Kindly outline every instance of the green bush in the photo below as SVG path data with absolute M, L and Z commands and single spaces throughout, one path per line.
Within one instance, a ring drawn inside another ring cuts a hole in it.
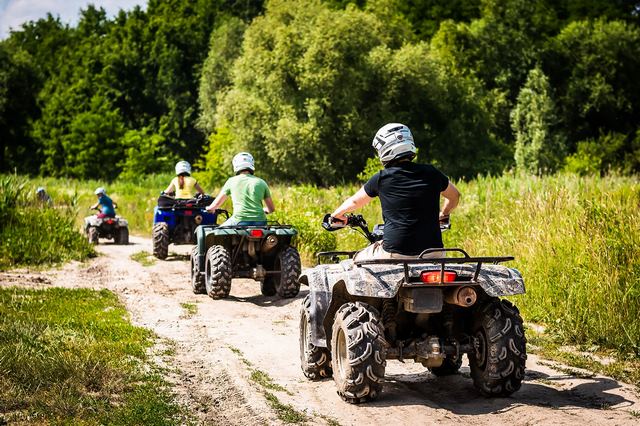
M 95 254 L 93 248 L 78 230 L 75 224 L 76 212 L 72 206 L 57 208 L 51 208 L 38 202 L 34 191 L 30 191 L 27 182 L 19 178 L 11 176 L 0 177 L 0 269 L 24 265 L 33 265 L 54 264 L 74 259 L 81 260 Z

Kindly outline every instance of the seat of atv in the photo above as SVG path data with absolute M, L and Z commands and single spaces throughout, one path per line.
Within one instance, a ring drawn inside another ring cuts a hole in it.
M 159 209 L 182 209 L 205 208 L 213 202 L 213 197 L 206 195 L 201 197 L 197 197 L 189 199 L 177 199 L 165 194 L 163 194 L 158 197 L 157 205 Z

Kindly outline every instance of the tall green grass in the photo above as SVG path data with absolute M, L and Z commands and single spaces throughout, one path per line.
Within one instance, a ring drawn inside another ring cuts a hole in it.
M 0 176 L 0 270 L 21 265 L 37 265 L 58 263 L 73 259 L 84 259 L 94 254 L 94 250 L 79 232 L 76 223 L 76 213 L 73 199 L 60 208 L 52 208 L 37 201 L 34 190 L 25 179 L 14 176 Z
M 615 349 L 625 356 L 640 357 L 640 186 L 636 177 L 580 177 L 565 174 L 543 178 L 510 175 L 497 178 L 481 178 L 459 186 L 464 197 L 459 209 L 453 216 L 454 229 L 445 237 L 446 244 L 462 246 L 470 253 L 481 255 L 510 254 L 517 258 L 511 265 L 523 272 L 528 294 L 516 299 L 527 320 L 547 324 L 561 342 L 589 344 Z
M 85 289 L 76 290 L 57 288 L 42 290 L 11 288 L 0 288 L 0 422 L 7 421 L 11 424 L 101 424 L 122 425 L 145 424 L 164 425 L 181 423 L 183 414 L 175 404 L 165 382 L 149 362 L 147 352 L 153 341 L 151 332 L 131 325 L 127 320 L 128 314 L 115 295 L 107 290 L 97 291 Z

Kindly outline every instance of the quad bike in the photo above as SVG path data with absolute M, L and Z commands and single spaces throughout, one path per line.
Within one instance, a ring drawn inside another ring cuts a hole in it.
M 100 217 L 94 215 L 85 218 L 85 234 L 89 242 L 90 243 L 96 245 L 99 243 L 99 238 L 113 239 L 115 244 L 127 245 L 129 241 L 128 221 L 120 216 L 99 218 Z
M 266 296 L 277 295 L 282 298 L 294 298 L 300 290 L 299 276 L 301 271 L 299 252 L 290 244 L 297 231 L 290 225 L 281 225 L 274 221 L 262 226 L 228 226 L 202 225 L 196 229 L 197 243 L 192 252 L 191 259 L 191 281 L 193 292 L 197 294 L 207 294 L 214 299 L 220 299 L 228 297 L 231 288 L 232 278 L 250 278 L 260 282 L 261 293 Z M 224 209 L 217 212 L 228 215 Z
M 154 256 L 159 259 L 166 259 L 168 255 L 168 250 L 169 244 L 195 244 L 196 240 L 194 232 L 199 225 L 215 225 L 217 221 L 217 214 L 207 212 L 206 208 L 212 201 L 211 197 L 205 196 L 187 200 L 176 199 L 163 193 L 158 200 L 158 204 L 154 209 L 154 217 L 152 233 L 153 249 Z
M 461 248 L 427 249 L 415 258 L 353 261 L 354 252 L 327 252 L 318 254 L 319 265 L 302 273 L 300 281 L 311 288 L 302 303 L 300 325 L 300 354 L 302 369 L 306 377 L 313 380 L 333 375 L 339 395 L 347 402 L 358 403 L 375 399 L 382 391 L 387 359 L 410 360 L 421 363 L 437 376 L 456 374 L 461 366 L 463 354 L 467 354 L 474 386 L 485 396 L 508 396 L 519 389 L 525 373 L 526 345 L 522 318 L 513 304 L 499 297 L 525 293 L 523 278 L 517 270 L 498 265 L 514 257 L 471 257 Z M 378 224 L 371 233 L 362 216 L 349 215 L 346 226 L 361 230 L 371 243 L 382 239 L 384 228 Z M 326 215 L 322 226 L 329 230 L 340 229 Z M 335 261 L 331 264 L 320 264 L 320 260 L 327 257 Z M 441 224 L 441 229 L 449 229 L 449 224 Z M 350 258 L 339 261 L 344 254 Z

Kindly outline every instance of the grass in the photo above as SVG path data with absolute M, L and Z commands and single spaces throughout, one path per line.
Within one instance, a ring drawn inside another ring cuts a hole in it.
M 283 422 L 289 424 L 299 424 L 304 423 L 309 419 L 305 414 L 297 410 L 291 405 L 283 403 L 272 393 L 268 390 L 283 392 L 289 395 L 294 395 L 282 386 L 274 382 L 272 378 L 267 373 L 252 367 L 252 363 L 245 358 L 241 350 L 235 347 L 229 346 L 230 350 L 239 357 L 242 362 L 249 368 L 250 374 L 250 380 L 260 387 L 270 407 L 275 411 L 278 418 Z
M 141 264 L 141 265 L 146 267 L 154 265 L 156 261 L 155 257 L 150 253 L 146 251 L 140 251 L 130 255 L 130 259 L 131 259 Z
M 194 316 L 198 312 L 198 308 L 196 304 L 195 303 L 191 303 L 183 302 L 185 303 L 180 303 L 180 305 L 186 312 L 185 317 L 189 318 L 190 317 Z
M 142 424 L 166 425 L 179 424 L 185 421 L 181 408 L 173 402 L 173 397 L 157 368 L 149 362 L 148 352 L 154 341 L 150 331 L 131 325 L 128 320 L 128 314 L 115 295 L 107 290 L 69 289 L 56 288 L 44 290 L 13 288 L 0 288 L 0 398 L 0 412 L 8 423 L 69 424 L 104 424 L 119 425 Z
M 10 175 L 0 177 L 0 271 L 20 266 L 42 266 L 61 263 L 71 260 L 83 260 L 95 255 L 95 251 L 84 236 L 79 231 L 75 223 L 76 211 L 73 203 L 59 208 L 54 208 L 39 203 L 36 198 L 35 191 L 31 191 L 28 183 L 25 179 Z

